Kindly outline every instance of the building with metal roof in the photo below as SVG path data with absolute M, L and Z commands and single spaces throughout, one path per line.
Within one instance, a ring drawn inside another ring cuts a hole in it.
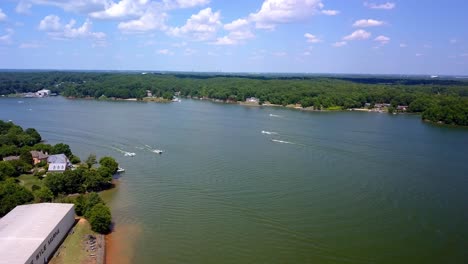
M 67 235 L 74 222 L 75 213 L 73 204 L 53 203 L 38 203 L 40 204 L 21 205 L 16 207 L 6 215 L 0 219 L 0 264 L 40 264 L 47 263 L 50 259 L 55 251 Z

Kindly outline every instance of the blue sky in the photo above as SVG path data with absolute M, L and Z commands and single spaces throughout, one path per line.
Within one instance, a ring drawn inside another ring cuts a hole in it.
M 29 69 L 142 70 L 252 72 L 358 73 L 389 74 L 437 74 L 468 75 L 468 1 L 460 0 L 433 1 L 411 0 L 388 1 L 382 0 L 247 0 L 228 1 L 206 0 L 0 0 L 0 68 Z

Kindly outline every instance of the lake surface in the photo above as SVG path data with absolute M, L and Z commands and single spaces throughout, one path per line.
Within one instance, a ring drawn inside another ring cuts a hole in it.
M 468 263 L 468 129 L 435 126 L 421 122 L 419 116 L 347 112 L 319 113 L 267 107 L 249 107 L 190 100 L 169 104 L 72 100 L 57 97 L 40 99 L 0 99 L 0 119 L 11 120 L 24 127 L 35 127 L 49 143 L 66 142 L 83 160 L 89 153 L 114 156 L 126 170 L 115 193 L 111 205 L 118 236 L 122 243 L 119 260 L 135 263 L 440 263 Z M 144 145 L 166 151 L 161 156 L 150 152 Z M 126 157 L 116 149 L 137 153 L 135 157 Z M 262 130 L 278 134 L 262 134 Z

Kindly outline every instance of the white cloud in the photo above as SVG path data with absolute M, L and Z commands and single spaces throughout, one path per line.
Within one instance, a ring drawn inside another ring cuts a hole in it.
M 189 18 L 184 26 L 180 27 L 171 28 L 168 33 L 171 35 L 179 37 L 186 37 L 194 41 L 202 41 L 212 39 L 216 34 L 216 33 L 221 26 L 220 17 L 221 16 L 219 11 L 213 13 L 210 7 L 202 10 L 198 13 L 193 15 Z
M 346 41 L 338 41 L 340 42 L 336 42 L 332 44 L 332 46 L 337 47 L 342 47 L 348 44 L 347 43 Z
M 238 30 L 246 27 L 250 24 L 249 23 L 246 19 L 238 19 L 236 20 L 235 20 L 230 23 L 224 25 L 224 29 L 230 31 Z
M 29 14 L 31 9 L 32 5 L 30 2 L 26 1 L 20 1 L 16 7 L 15 10 L 17 13 L 25 14 Z
M 250 28 L 250 22 L 245 19 L 238 19 L 224 25 L 224 30 L 230 31 L 228 35 L 219 38 L 211 44 L 218 45 L 232 45 L 243 44 L 246 40 L 251 39 L 255 37 Z
M 46 31 L 48 35 L 54 39 L 58 40 L 81 39 L 93 39 L 93 47 L 100 47 L 107 46 L 106 38 L 106 34 L 102 32 L 92 32 L 92 23 L 88 18 L 80 27 L 75 27 L 76 21 L 72 19 L 68 24 L 63 25 L 61 22 L 59 17 L 54 15 L 49 15 L 39 22 L 39 30 Z
M 395 8 L 396 6 L 396 4 L 392 2 L 388 2 L 380 4 L 364 2 L 364 6 L 365 6 L 371 9 L 375 9 L 390 10 Z
M 54 6 L 70 12 L 75 12 L 87 14 L 89 13 L 103 10 L 113 2 L 110 0 L 21 0 L 17 6 L 16 11 L 20 13 L 29 13 L 29 9 L 34 5 L 39 5 Z
M 322 10 L 321 13 L 325 15 L 332 16 L 338 15 L 341 12 L 337 10 Z
M 343 36 L 343 40 L 349 41 L 352 40 L 363 40 L 368 39 L 371 35 L 372 34 L 364 30 L 360 29 L 358 30 L 357 30 L 352 33 L 351 34 L 344 37 Z
M 468 53 L 463 53 L 459 55 L 461 56 L 459 57 L 468 57 Z
M 62 25 L 59 17 L 55 15 L 48 15 L 41 20 L 39 24 L 39 30 L 48 31 L 58 31 L 62 29 L 63 25 Z
M 0 9 L 0 22 L 3 21 L 5 21 L 7 19 L 7 15 L 3 12 L 1 8 Z
M 24 42 L 26 43 L 21 43 L 18 47 L 22 49 L 33 49 L 43 47 L 43 45 L 42 45 L 37 42 Z
M 165 0 L 162 2 L 164 2 L 167 8 L 190 8 L 198 6 L 203 6 L 209 3 L 211 1 L 207 0 Z
M 310 51 L 306 51 L 301 54 L 304 56 L 310 56 L 311 54 L 311 52 Z
M 385 22 L 377 20 L 371 19 L 360 19 L 362 20 L 357 20 L 353 25 L 353 27 L 371 27 L 380 26 L 385 24 Z
M 402 48 L 406 48 L 407 46 L 408 45 L 404 43 L 400 43 L 399 47 Z
M 382 35 L 378 36 L 373 40 L 378 42 L 382 45 L 388 44 L 388 43 L 390 40 L 390 38 Z
M 415 55 L 416 57 L 420 57 L 424 55 L 425 54 L 420 53 L 416 53 Z
M 307 40 L 307 42 L 312 43 L 317 43 L 322 41 L 322 40 L 318 38 L 318 37 L 309 33 L 305 33 L 304 36 Z
M 452 44 L 456 44 L 458 41 L 458 40 L 454 38 L 455 39 L 451 39 L 448 41 Z
M 6 34 L 0 36 L 0 44 L 4 45 L 8 45 L 12 44 L 12 35 L 14 34 L 14 30 L 10 28 L 8 28 L 4 31 L 6 31 Z
M 149 1 L 147 0 L 122 0 L 116 3 L 112 2 L 107 6 L 105 10 L 93 12 L 88 15 L 96 19 L 120 19 L 132 17 L 139 16 L 143 14 Z
M 167 13 L 162 13 L 158 10 L 153 8 L 147 10 L 141 17 L 137 19 L 124 22 L 120 22 L 118 25 L 119 30 L 127 33 L 138 32 L 145 32 L 155 30 L 167 30 L 166 22 L 167 18 Z
M 255 23 L 257 28 L 273 30 L 276 26 L 276 24 L 289 23 L 303 20 L 315 14 L 319 13 L 323 7 L 322 0 L 265 0 L 258 12 L 250 14 L 249 19 Z
M 174 53 L 168 49 L 161 49 L 156 51 L 157 54 L 166 55 L 174 55 Z

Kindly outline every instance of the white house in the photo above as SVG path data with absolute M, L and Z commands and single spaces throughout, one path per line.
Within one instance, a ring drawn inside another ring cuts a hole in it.
M 50 90 L 43 89 L 38 91 L 34 94 L 38 97 L 45 97 L 49 96 L 51 92 Z
M 259 103 L 259 99 L 255 97 L 249 97 L 251 98 L 247 98 L 246 101 L 248 103 Z
M 48 166 L 48 172 L 64 172 L 67 168 L 71 166 L 71 164 L 69 160 L 66 156 L 65 154 L 59 154 L 55 155 L 51 155 L 47 158 Z

